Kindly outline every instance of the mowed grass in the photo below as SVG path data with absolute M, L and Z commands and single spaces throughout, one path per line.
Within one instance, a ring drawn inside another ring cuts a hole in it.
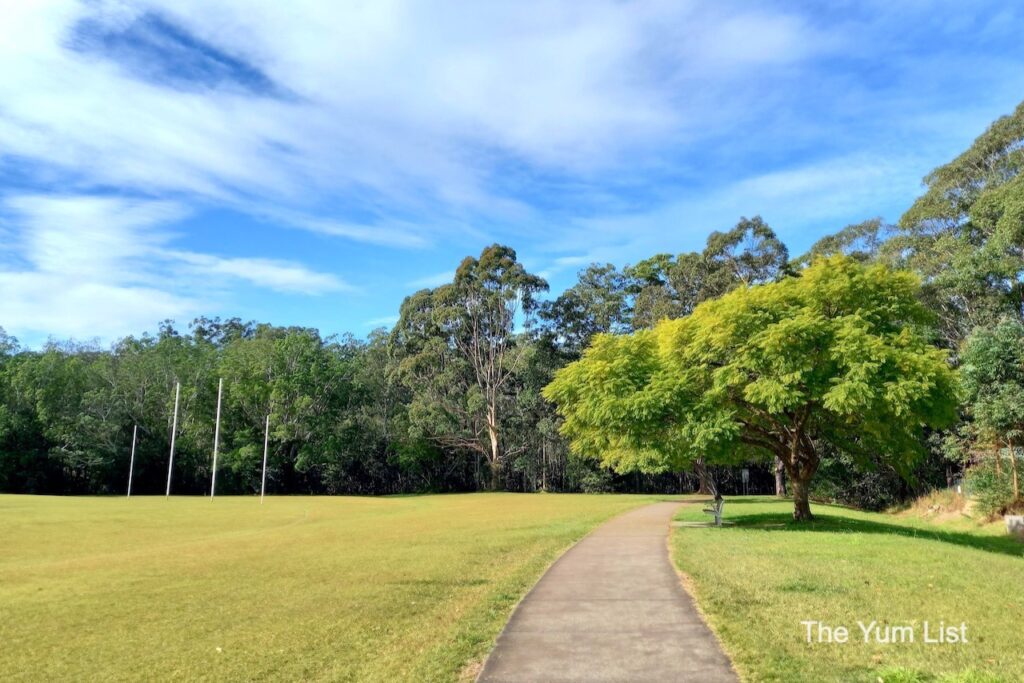
M 924 520 L 861 512 L 835 506 L 811 505 L 818 520 L 805 526 L 791 522 L 792 503 L 752 497 L 726 500 L 725 518 L 736 526 L 720 528 L 674 528 L 671 544 L 676 565 L 689 577 L 698 601 L 745 681 L 850 681 L 1024 681 L 1024 544 L 1007 537 L 1000 524 L 981 527 L 969 521 L 935 524 Z M 857 622 L 915 626 L 915 643 L 865 644 Z M 967 624 L 968 645 L 923 644 L 923 621 L 931 622 L 933 634 L 938 623 Z M 845 644 L 806 643 L 805 619 L 848 627 L 851 641 Z M 679 519 L 701 520 L 700 506 L 690 504 L 681 511 Z
M 605 519 L 654 499 L 643 496 L 468 494 L 379 498 L 333 497 L 274 497 L 261 506 L 256 498 L 79 498 L 0 496 L 0 680 L 365 680 L 457 680 L 467 664 L 485 655 L 516 603 L 561 551 Z

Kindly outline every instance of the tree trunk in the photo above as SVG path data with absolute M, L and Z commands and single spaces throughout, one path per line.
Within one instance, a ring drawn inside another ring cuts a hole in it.
M 502 489 L 501 468 L 499 445 L 499 434 L 497 424 L 497 420 L 496 409 L 494 405 L 489 405 L 488 409 L 487 430 L 489 439 L 490 449 L 489 457 L 491 472 L 491 490 L 496 491 Z
M 546 445 L 546 441 L 542 443 L 542 464 L 541 471 L 542 487 L 542 491 L 546 492 L 548 491 L 547 476 L 547 468 Z
M 1001 463 L 1001 455 L 999 446 L 997 441 L 994 448 L 995 464 L 995 472 L 997 476 L 1002 474 Z
M 797 521 L 809 521 L 814 519 L 809 506 L 809 479 L 804 481 L 792 476 L 791 482 L 794 504 L 794 519 Z
M 493 460 L 490 464 L 490 476 L 491 474 L 490 489 L 493 491 L 500 491 L 503 486 L 502 470 L 499 461 Z
M 782 455 L 788 456 L 784 462 L 794 502 L 794 519 L 799 522 L 808 521 L 815 519 L 809 507 L 809 497 L 811 481 L 820 464 L 820 458 L 813 448 L 799 448 L 799 441 L 794 444 L 790 452 Z
M 784 471 L 785 467 L 782 459 L 777 456 L 775 458 L 775 495 L 778 497 L 786 497 L 786 491 Z
M 698 479 L 699 484 L 698 495 L 709 495 L 717 497 L 718 493 L 717 487 L 702 457 L 693 462 L 693 470 Z
M 1017 461 L 1012 442 L 1012 440 L 1008 440 L 1009 452 L 1011 462 L 1012 480 L 1014 496 L 1015 501 L 1020 499 L 1020 492 L 1019 485 Z

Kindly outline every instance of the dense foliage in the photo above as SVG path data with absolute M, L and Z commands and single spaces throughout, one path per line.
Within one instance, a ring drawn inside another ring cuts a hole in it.
M 831 444 L 866 461 L 877 456 L 899 471 L 907 472 L 924 453 L 924 427 L 947 427 L 956 417 L 955 379 L 943 352 L 929 345 L 916 329 L 930 318 L 917 299 L 915 277 L 879 266 L 865 267 L 846 257 L 819 259 L 797 276 L 755 287 L 745 287 L 697 306 L 691 315 L 659 323 L 654 329 L 627 336 L 599 336 L 581 359 L 560 370 L 545 392 L 565 416 L 563 431 L 579 454 L 599 453 L 605 464 L 620 470 L 679 469 L 702 457 L 716 463 L 755 460 L 759 457 L 779 457 L 792 484 L 796 519 L 810 519 L 809 485 L 821 462 L 821 444 Z

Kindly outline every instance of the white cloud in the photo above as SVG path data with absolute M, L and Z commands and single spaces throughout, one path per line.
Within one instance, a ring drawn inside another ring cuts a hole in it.
M 332 274 L 315 272 L 297 264 L 276 260 L 260 258 L 222 258 L 209 255 L 178 251 L 166 251 L 163 255 L 177 259 L 191 267 L 198 275 L 209 276 L 221 275 L 246 281 L 259 287 L 287 293 L 318 294 L 346 290 L 350 291 L 355 289 Z
M 662 251 L 698 247 L 709 230 L 728 227 L 742 214 L 762 213 L 782 234 L 856 213 L 869 217 L 915 193 L 917 178 L 962 145 L 1024 86 L 1018 54 L 964 53 L 960 45 L 1009 44 L 1017 15 L 992 22 L 993 11 L 887 2 L 842 7 L 659 0 L 452 3 L 408 0 L 344 3 L 315 0 L 38 0 L 3 3 L 0 38 L 0 172 L 16 169 L 0 194 L 14 220 L 0 230 L 0 275 L 12 300 L 0 304 L 0 325 L 87 335 L 90 309 L 97 328 L 134 330 L 166 315 L 182 317 L 225 290 L 257 284 L 281 292 L 320 293 L 346 289 L 345 280 L 264 254 L 185 252 L 165 226 L 187 212 L 227 208 L 285 228 L 386 248 L 444 248 L 502 240 L 534 255 L 552 278 L 594 260 L 620 263 Z M 901 152 L 907 146 L 951 138 L 917 159 Z M 452 279 L 449 271 L 409 282 L 409 287 L 436 286 Z M 953 113 L 971 107 L 971 123 Z M 398 283 L 410 275 L 381 274 Z
M 889 157 L 855 154 L 739 178 L 705 193 L 696 193 L 649 209 L 621 215 L 580 220 L 546 243 L 547 253 L 578 252 L 581 244 L 589 245 L 586 254 L 551 258 L 546 274 L 553 276 L 573 265 L 612 262 L 620 266 L 662 252 L 675 253 L 703 248 L 706 235 L 712 231 L 729 229 L 743 216 L 762 215 L 797 255 L 821 234 L 843 227 L 844 223 L 872 218 L 887 210 L 899 209 L 919 189 L 921 169 L 929 168 L 929 161 L 913 155 L 893 155 Z M 888 214 L 885 218 L 895 221 L 899 214 Z
M 456 11 L 448 4 L 396 2 L 330 4 L 316 1 L 238 3 L 232 0 L 174 0 L 133 3 L 50 0 L 9 8 L 0 29 L 0 122 L 0 154 L 16 155 L 68 171 L 77 183 L 202 196 L 252 210 L 320 208 L 315 219 L 291 221 L 315 231 L 389 246 L 421 246 L 431 238 L 402 225 L 395 213 L 486 211 L 515 201 L 489 188 L 497 154 L 542 167 L 589 172 L 638 153 L 683 123 L 679 97 L 692 96 L 699 88 L 673 94 L 674 76 L 712 80 L 718 71 L 742 65 L 771 65 L 803 59 L 819 44 L 800 21 L 766 12 L 718 14 L 675 3 L 545 3 L 525 12 L 517 2 L 467 4 Z M 265 74 L 289 97 L 260 97 L 228 85 L 203 83 L 186 89 L 175 83 L 142 78 L 121 52 L 110 58 L 98 51 L 72 49 L 83 24 L 114 37 L 130 33 L 148 16 L 158 16 Z M 340 205 L 377 216 L 368 222 L 326 218 Z M 679 33 L 699 38 L 679 42 Z
M 58 196 L 30 195 L 8 198 L 2 205 L 7 243 L 6 266 L 0 266 L 0 320 L 5 328 L 21 334 L 49 334 L 109 338 L 151 328 L 158 320 L 198 315 L 237 280 L 265 289 L 288 293 L 316 294 L 353 289 L 334 275 L 315 271 L 293 262 L 261 258 L 223 257 L 171 248 L 175 237 L 167 225 L 187 215 L 187 209 L 176 202 L 76 195 Z

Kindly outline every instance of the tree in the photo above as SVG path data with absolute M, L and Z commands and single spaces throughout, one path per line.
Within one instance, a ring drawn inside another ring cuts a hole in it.
M 969 404 L 979 433 L 995 435 L 997 445 L 1000 441 L 1007 445 L 1010 456 L 1012 484 L 1014 500 L 1021 498 L 1015 443 L 1020 444 L 1024 431 L 1024 325 L 1019 320 L 1007 318 L 994 327 L 977 329 L 967 341 L 962 357 L 962 373 Z M 997 474 L 1000 466 L 997 447 L 996 464 Z
M 561 348 L 570 355 L 578 355 L 597 333 L 618 333 L 630 330 L 632 314 L 627 287 L 628 283 L 626 276 L 611 264 L 600 265 L 595 263 L 578 273 L 578 283 L 563 292 L 555 301 L 544 302 L 539 309 L 539 316 L 545 325 L 545 332 L 558 341 Z
M 1005 315 L 1021 316 L 1024 309 L 1024 169 L 1024 106 L 1022 102 L 1012 114 L 998 119 L 963 153 L 951 162 L 932 171 L 925 179 L 926 191 L 900 219 L 897 233 L 882 247 L 881 256 L 891 263 L 917 272 L 923 279 L 925 301 L 938 314 L 943 335 L 949 348 L 956 349 L 974 327 L 995 324 Z
M 817 257 L 824 257 L 842 254 L 864 263 L 876 260 L 883 245 L 894 229 L 891 225 L 884 223 L 879 217 L 847 226 L 835 233 L 826 236 L 815 242 L 807 252 L 795 261 L 794 266 L 806 266 Z
M 506 454 L 502 449 L 503 412 L 510 399 L 510 388 L 528 347 L 516 338 L 517 321 L 529 330 L 538 306 L 536 295 L 549 287 L 543 279 L 527 272 L 517 260 L 514 249 L 496 244 L 485 248 L 478 259 L 467 256 L 457 270 L 453 282 L 435 289 L 418 292 L 404 301 L 395 331 L 398 342 L 405 346 L 407 356 L 402 362 L 406 381 L 413 394 L 412 414 L 434 439 L 449 446 L 471 450 L 486 457 L 491 473 L 492 489 L 502 485 L 502 467 Z
M 905 474 L 922 452 L 923 429 L 947 425 L 956 418 L 956 380 L 943 352 L 929 345 L 918 330 L 930 317 L 917 299 L 918 282 L 912 275 L 877 266 L 866 267 L 845 256 L 817 260 L 798 275 L 774 283 L 737 289 L 721 298 L 700 304 L 690 315 L 629 336 L 599 336 L 580 360 L 560 370 L 544 392 L 564 417 L 563 431 L 577 454 L 599 458 L 620 471 L 654 471 L 681 467 L 702 456 L 713 462 L 728 462 L 760 455 L 780 458 L 792 483 L 795 520 L 810 520 L 809 486 L 820 462 L 819 444 L 827 443 L 865 461 L 875 455 Z

